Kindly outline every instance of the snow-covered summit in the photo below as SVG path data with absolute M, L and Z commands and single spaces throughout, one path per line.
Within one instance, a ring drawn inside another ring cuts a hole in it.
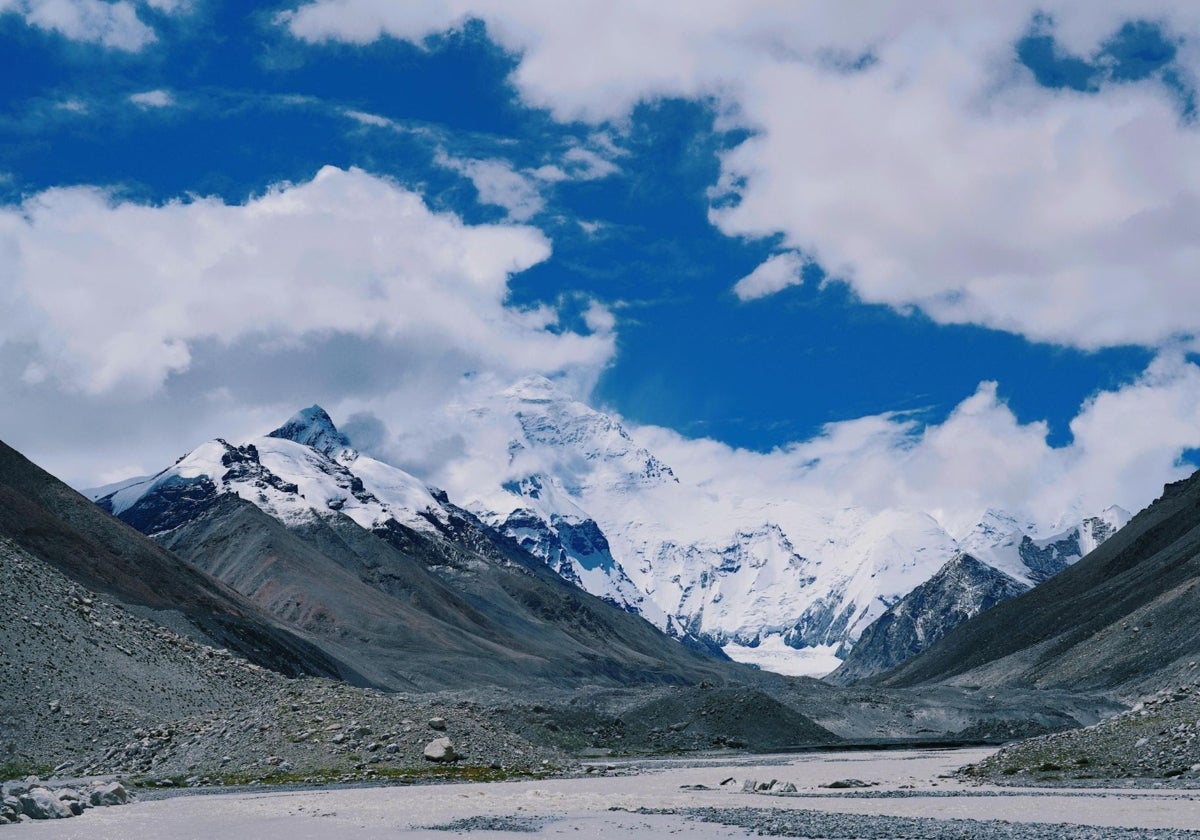
M 336 427 L 327 412 L 320 405 L 314 405 L 299 411 L 280 427 L 269 433 L 267 437 L 286 439 L 312 448 L 330 457 L 337 457 L 343 450 L 352 448 L 350 440 Z
M 439 478 L 450 493 L 486 522 L 514 537 L 570 581 L 639 613 L 666 631 L 695 635 L 722 647 L 733 657 L 793 673 L 823 673 L 852 647 L 861 632 L 887 609 L 967 548 L 984 562 L 1030 586 L 1069 565 L 1123 523 L 1119 515 L 1100 514 L 1094 526 L 1078 523 L 1046 537 L 1032 520 L 996 510 L 983 512 L 974 523 L 949 523 L 918 509 L 824 509 L 793 500 L 747 496 L 744 483 L 728 489 L 710 480 L 697 485 L 678 475 L 615 417 L 584 404 L 547 378 L 529 377 L 460 411 L 463 438 L 478 442 L 471 457 L 492 464 L 492 470 L 466 469 Z M 572 551 L 571 538 L 595 526 L 608 551 L 594 551 L 600 540 L 585 540 L 587 551 Z
M 170 527 L 175 518 L 159 508 L 169 507 L 185 493 L 193 502 L 231 492 L 288 525 L 298 525 L 319 516 L 344 515 L 366 529 L 382 528 L 391 519 L 416 530 L 430 532 L 447 519 L 447 510 L 431 488 L 409 473 L 356 452 L 323 409 L 314 405 L 297 413 L 284 425 L 269 434 L 234 444 L 220 438 L 204 443 L 153 477 L 124 484 L 96 501 L 116 515 L 123 515 L 140 506 L 148 517 L 160 516 L 159 529 Z

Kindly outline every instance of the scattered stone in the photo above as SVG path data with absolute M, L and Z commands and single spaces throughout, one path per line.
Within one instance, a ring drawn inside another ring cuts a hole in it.
M 850 778 L 838 780 L 825 784 L 819 786 L 828 789 L 845 789 L 864 788 L 872 786 L 871 784 L 858 779 Z
M 461 757 L 456 750 L 452 741 L 448 737 L 436 738 L 424 747 L 423 754 L 425 759 L 432 762 L 442 763 L 446 763 L 455 761 Z

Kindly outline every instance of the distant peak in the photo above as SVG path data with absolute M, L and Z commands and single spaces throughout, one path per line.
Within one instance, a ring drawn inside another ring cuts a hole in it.
M 269 437 L 285 439 L 313 448 L 331 457 L 343 450 L 352 447 L 349 439 L 339 431 L 326 411 L 320 405 L 314 405 L 299 411 L 280 427 L 270 433 Z
M 566 392 L 558 385 L 546 377 L 539 375 L 530 375 L 520 380 L 503 392 L 505 396 L 528 402 L 543 402 L 558 401 L 569 398 Z

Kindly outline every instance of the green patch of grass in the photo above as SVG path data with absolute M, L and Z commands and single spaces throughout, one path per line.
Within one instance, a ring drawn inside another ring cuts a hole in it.
M 396 784 L 407 784 L 453 782 L 492 782 L 523 778 L 543 778 L 555 769 L 528 771 L 494 768 L 476 765 L 455 765 L 457 766 L 402 768 L 377 767 L 371 772 L 334 769 L 301 770 L 219 773 L 207 776 L 225 786 L 239 786 L 252 784 L 271 785 L 316 784 L 336 784 L 351 778 L 355 781 L 384 781 Z
M 24 778 L 31 775 L 43 778 L 53 774 L 53 766 L 39 764 L 21 759 L 10 759 L 0 765 L 0 780 Z

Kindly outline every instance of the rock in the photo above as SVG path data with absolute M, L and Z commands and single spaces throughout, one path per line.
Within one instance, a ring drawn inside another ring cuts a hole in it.
M 445 731 L 447 728 L 447 723 L 445 719 L 441 717 L 434 717 L 428 721 L 429 727 L 437 731 Z
M 120 782 L 115 781 L 92 788 L 89 799 L 93 806 L 111 806 L 127 804 L 130 799 L 129 793 Z
M 390 743 L 384 748 L 388 754 L 395 754 L 399 752 L 399 746 L 395 743 Z
M 424 758 L 429 761 L 442 763 L 455 761 L 460 757 L 455 748 L 452 742 L 449 738 L 443 737 L 435 739 L 425 746 L 423 753 Z
M 66 818 L 74 816 L 69 805 L 62 801 L 51 791 L 44 787 L 33 787 L 19 798 L 23 813 L 33 819 L 51 819 Z
M 758 782 L 753 779 L 748 779 L 743 782 L 742 792 L 749 793 L 755 792 Z
M 780 789 L 780 793 L 797 793 L 797 788 L 794 783 L 789 782 L 783 785 Z
M 848 779 L 837 780 L 827 784 L 819 786 L 827 789 L 841 789 L 864 788 L 872 786 L 868 783 L 857 779 L 850 778 Z

